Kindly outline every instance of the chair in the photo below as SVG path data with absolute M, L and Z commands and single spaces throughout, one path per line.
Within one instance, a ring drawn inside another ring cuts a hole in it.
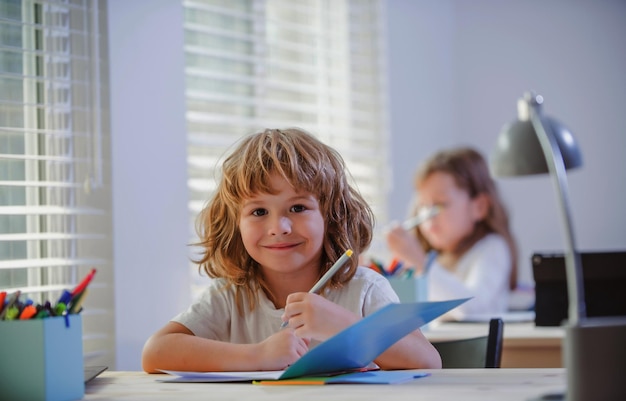
M 455 340 L 438 341 L 432 342 L 433 346 L 437 349 L 442 359 L 442 368 L 500 368 L 501 364 L 501 360 L 503 339 L 503 320 L 499 318 L 492 318 L 489 323 L 489 332 L 487 336 Z

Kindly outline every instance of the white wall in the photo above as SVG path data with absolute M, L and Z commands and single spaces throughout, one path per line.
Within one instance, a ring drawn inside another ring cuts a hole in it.
M 189 239 L 188 233 L 185 106 L 184 101 L 183 18 L 181 2 L 169 0 L 108 0 L 110 71 L 114 246 L 116 317 L 116 370 L 141 370 L 140 355 L 145 340 L 190 302 L 190 280 L 186 245 Z
M 579 250 L 597 250 L 626 249 L 626 157 L 626 118 L 626 2 L 618 0 L 553 0 L 549 1 L 457 0 L 387 0 L 389 34 L 391 119 L 393 146 L 394 188 L 390 211 L 393 218 L 401 219 L 410 198 L 412 173 L 424 156 L 449 145 L 472 144 L 489 156 L 502 125 L 516 118 L 516 101 L 529 89 L 544 96 L 544 112 L 568 126 L 580 143 L 585 164 L 581 169 L 570 171 L 569 182 L 575 233 Z M 497 180 L 512 214 L 512 225 L 520 246 L 520 265 L 524 282 L 531 280 L 530 255 L 537 250 L 563 250 L 564 242 L 554 193 L 548 176 Z

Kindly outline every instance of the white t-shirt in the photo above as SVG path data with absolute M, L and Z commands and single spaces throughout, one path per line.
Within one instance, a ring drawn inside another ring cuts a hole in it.
M 250 311 L 246 296 L 243 296 L 243 316 L 239 315 L 235 299 L 235 291 L 232 285 L 226 290 L 222 289 L 225 283 L 224 279 L 214 279 L 195 302 L 185 311 L 176 316 L 171 320 L 184 325 L 197 336 L 226 342 L 244 344 L 258 343 L 280 330 L 281 319 L 284 309 L 277 309 L 261 290 L 258 301 L 254 310 Z M 351 311 L 361 317 L 366 316 L 388 304 L 400 302 L 398 297 L 384 277 L 370 269 L 363 267 L 358 267 L 354 277 L 340 289 L 326 290 L 325 298 Z
M 428 273 L 428 300 L 437 301 L 460 298 L 473 297 L 472 299 L 444 315 L 443 319 L 461 319 L 476 315 L 494 315 L 508 311 L 508 307 L 510 290 L 509 281 L 512 266 L 510 250 L 503 237 L 492 232 L 480 240 L 460 258 L 453 273 L 434 261 Z

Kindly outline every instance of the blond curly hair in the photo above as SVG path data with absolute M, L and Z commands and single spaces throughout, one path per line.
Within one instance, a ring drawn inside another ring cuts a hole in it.
M 269 129 L 244 137 L 223 163 L 217 190 L 197 217 L 196 228 L 200 240 L 196 245 L 201 247 L 201 257 L 195 261 L 211 278 L 222 278 L 236 287 L 236 298 L 240 314 L 242 309 L 242 291 L 246 293 L 250 308 L 254 309 L 258 301 L 258 290 L 262 289 L 271 299 L 271 293 L 265 282 L 259 264 L 246 252 L 239 229 L 239 220 L 243 200 L 260 193 L 271 193 L 270 178 L 271 174 L 279 174 L 298 190 L 309 192 L 317 197 L 322 215 L 325 219 L 325 231 L 319 276 L 323 275 L 346 249 L 352 249 L 354 253 L 346 269 L 334 275 L 327 285 L 333 287 L 341 286 L 352 278 L 358 266 L 359 255 L 368 247 L 372 239 L 374 217 L 370 207 L 356 189 L 349 184 L 345 162 L 338 152 L 302 129 L 291 128 L 287 129 Z

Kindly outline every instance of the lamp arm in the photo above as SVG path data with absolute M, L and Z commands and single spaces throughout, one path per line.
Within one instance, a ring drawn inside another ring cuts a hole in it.
M 580 255 L 576 250 L 568 195 L 568 187 L 564 162 L 559 146 L 553 133 L 545 128 L 535 104 L 529 101 L 529 117 L 538 138 L 552 178 L 559 205 L 566 242 L 565 264 L 569 306 L 568 317 L 570 325 L 575 326 L 586 317 L 586 307 L 584 293 L 582 266 Z

